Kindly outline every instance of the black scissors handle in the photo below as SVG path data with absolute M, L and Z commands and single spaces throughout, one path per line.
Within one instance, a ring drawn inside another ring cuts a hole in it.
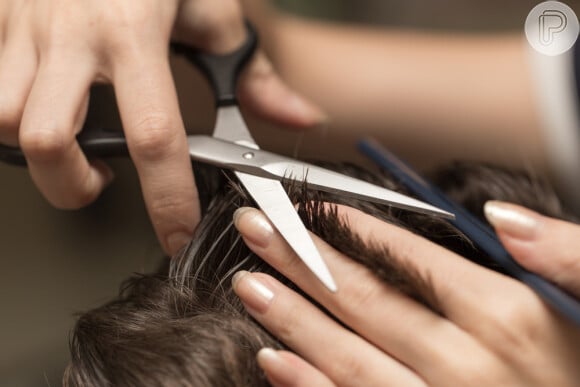
M 220 107 L 233 105 L 237 104 L 236 93 L 237 82 L 242 70 L 252 57 L 258 45 L 257 33 L 252 25 L 246 21 L 246 38 L 242 46 L 233 52 L 221 55 L 210 54 L 183 44 L 174 43 L 170 46 L 174 52 L 182 55 L 197 66 L 203 73 L 210 83 L 214 91 L 216 100 L 216 106 Z
M 236 104 L 236 89 L 237 81 L 242 70 L 252 57 L 258 45 L 257 33 L 250 23 L 246 21 L 246 38 L 242 46 L 230 53 L 220 55 L 210 54 L 180 43 L 171 43 L 171 49 L 177 54 L 182 55 L 191 63 L 198 67 L 210 83 L 214 91 L 217 107 L 227 106 Z M 95 128 L 86 124 L 77 137 L 77 141 L 88 159 L 116 157 L 129 157 L 129 152 L 123 131 L 119 129 Z M 0 161 L 17 166 L 27 166 L 26 159 L 21 149 L 0 144 Z
M 77 140 L 86 156 L 90 159 L 100 158 L 121 157 L 125 157 L 129 156 L 126 140 L 123 132 L 118 129 L 90 128 L 84 128 L 77 136 Z M 17 166 L 26 166 L 27 164 L 25 157 L 22 151 L 19 147 L 11 147 L 0 144 L 0 161 Z

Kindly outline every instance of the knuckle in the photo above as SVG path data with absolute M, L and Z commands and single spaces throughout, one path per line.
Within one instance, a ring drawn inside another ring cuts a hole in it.
M 464 356 L 456 356 L 450 361 L 446 365 L 449 375 L 453 375 L 453 385 L 460 386 L 486 386 L 497 385 L 498 379 L 500 379 L 503 373 L 501 370 L 501 363 L 488 356 L 480 356 L 476 357 Z M 496 370 L 496 372 L 490 372 L 490 370 Z M 461 369 L 461 373 L 456 371 Z M 499 384 L 503 386 L 508 384 Z
M 160 196 L 154 199 L 151 204 L 150 208 L 151 216 L 156 219 L 160 219 L 167 218 L 167 214 L 177 212 L 184 207 L 185 203 L 173 195 L 167 195 L 163 196 Z M 164 219 L 167 221 L 169 219 Z
M 148 201 L 148 211 L 155 228 L 158 232 L 161 240 L 165 240 L 170 235 L 174 232 L 179 231 L 188 230 L 188 232 L 192 229 L 191 225 L 185 224 L 186 218 L 184 214 L 190 214 L 192 203 L 187 195 L 168 194 L 167 192 L 158 192 Z
M 331 376 L 332 380 L 340 381 L 341 385 L 346 386 L 354 386 L 359 385 L 360 381 L 366 379 L 364 368 L 360 361 L 360 358 L 352 353 L 343 353 L 331 364 L 328 372 Z
M 376 304 L 379 294 L 383 288 L 377 285 L 376 278 L 365 268 L 359 268 L 361 273 L 350 276 L 348 280 L 341 285 L 344 290 L 339 302 L 338 306 L 342 314 L 354 319 L 360 318 L 360 316 L 364 316 L 368 310 Z
M 87 168 L 86 171 L 79 175 L 68 176 L 67 171 L 58 171 L 59 175 L 47 184 L 47 182 L 45 178 L 37 182 L 39 188 L 49 203 L 57 209 L 66 210 L 76 210 L 87 206 L 96 200 L 103 188 L 91 170 Z
M 161 159 L 167 155 L 172 153 L 176 150 L 177 140 L 177 133 L 172 130 L 172 121 L 167 114 L 157 113 L 159 114 L 149 114 L 135 124 L 133 128 L 135 132 L 135 140 L 133 144 L 133 149 L 135 150 L 137 157 L 153 161 Z
M 58 160 L 63 154 L 69 145 L 62 133 L 53 126 L 46 126 L 32 130 L 21 131 L 19 141 L 24 153 L 33 160 L 39 162 L 48 162 Z
M 304 314 L 304 310 L 295 302 L 291 302 L 284 305 L 283 314 L 280 318 L 276 317 L 275 324 L 275 334 L 284 342 L 290 345 L 295 341 L 294 339 L 300 329 L 302 317 Z
M 571 276 L 580 274 L 580 258 L 576 249 L 565 249 L 564 247 L 563 251 L 558 259 L 550 262 L 551 265 L 555 266 L 553 278 L 555 282 L 560 284 L 568 282 L 565 279 Z
M 208 17 L 206 26 L 211 29 L 217 30 L 218 29 L 224 28 L 224 26 L 230 26 L 234 25 L 242 20 L 242 14 L 240 8 L 236 6 L 231 6 L 224 9 L 223 8 L 213 12 L 207 14 Z
M 488 311 L 488 322 L 485 326 L 483 338 L 495 353 L 511 361 L 516 361 L 519 353 L 529 347 L 541 335 L 543 316 L 548 316 L 548 309 L 539 298 L 523 285 L 517 284 L 518 288 L 512 289 L 509 299 L 495 299 L 491 301 L 489 307 L 481 309 Z
M 103 16 L 99 19 L 98 24 L 103 35 L 103 41 L 107 44 L 109 52 L 113 55 L 122 57 L 127 51 L 132 52 L 136 50 L 143 50 L 152 45 L 151 42 L 144 43 L 145 36 L 151 36 L 145 32 L 150 31 L 155 22 L 158 18 L 156 11 L 148 2 L 126 2 L 119 1 L 111 2 L 102 12 Z
M 199 20 L 200 28 L 207 31 L 214 30 L 219 30 L 225 27 L 229 28 L 237 24 L 241 24 L 241 20 L 243 20 L 243 13 L 239 2 L 234 0 L 229 0 L 227 5 L 224 5 L 223 2 L 208 2 L 203 8 L 198 10 L 198 16 L 195 20 Z
M 103 9 L 103 22 L 106 27 L 137 28 L 145 25 L 151 21 L 152 14 L 151 9 L 145 2 L 121 2 L 111 2 L 111 4 Z
M 300 275 L 305 268 L 302 263 L 302 262 L 298 255 L 289 247 L 288 247 L 284 254 L 276 254 L 280 262 L 281 271 L 287 276 L 291 278 L 295 278 Z
M 243 14 L 240 6 L 237 1 L 230 1 L 227 7 L 219 2 L 210 3 L 198 12 L 196 16 L 197 25 L 196 30 L 202 39 L 207 42 L 210 46 L 215 45 L 214 47 L 209 47 L 215 49 L 224 50 L 226 46 L 222 46 L 226 41 L 231 43 L 241 36 L 240 33 L 244 31 L 243 22 Z

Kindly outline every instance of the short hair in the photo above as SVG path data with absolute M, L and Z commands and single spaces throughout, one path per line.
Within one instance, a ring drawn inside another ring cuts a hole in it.
M 269 385 L 255 358 L 257 351 L 263 347 L 284 348 L 283 344 L 250 317 L 231 288 L 231 277 L 239 270 L 258 271 L 270 274 L 297 291 L 296 287 L 247 248 L 233 224 L 232 215 L 238 207 L 252 205 L 252 201 L 239 185 L 226 173 L 219 178 L 209 172 L 203 187 L 213 186 L 218 191 L 210 193 L 211 201 L 193 239 L 183 251 L 171 260 L 167 260 L 157 272 L 145 275 L 134 275 L 123 283 L 118 297 L 109 303 L 81 315 L 76 324 L 71 342 L 71 361 L 64 374 L 64 386 L 264 386 Z M 459 231 L 442 219 L 308 189 L 308 183 L 287 181 L 285 186 L 290 197 L 298 206 L 298 213 L 308 228 L 339 250 L 372 269 L 381 279 L 438 312 L 437 296 L 426 277 L 410 266 L 392 256 L 384 246 L 368 246 L 339 219 L 335 208 L 322 205 L 327 202 L 349 205 L 391 223 L 412 231 L 487 267 L 499 269 Z M 549 185 L 522 172 L 508 171 L 488 165 L 468 163 L 456 163 L 434 174 L 433 181 L 453 198 L 483 219 L 482 208 L 484 201 L 494 199 L 520 203 L 552 217 L 566 218 L 557 198 Z M 387 172 L 372 173 L 350 164 L 328 164 L 324 166 L 396 191 L 407 193 Z

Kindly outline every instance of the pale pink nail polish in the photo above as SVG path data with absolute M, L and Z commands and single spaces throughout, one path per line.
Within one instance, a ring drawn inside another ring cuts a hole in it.
M 262 348 L 257 355 L 257 360 L 260 367 L 266 372 L 268 379 L 273 385 L 288 386 L 298 385 L 297 380 L 298 382 L 297 374 L 302 371 L 281 355 L 280 352 L 271 348 Z
M 277 351 L 271 348 L 262 348 L 257 354 L 258 361 L 261 363 L 270 363 L 268 364 L 276 363 L 280 363 L 282 360 L 280 356 L 278 355 Z
M 260 247 L 267 247 L 274 233 L 273 227 L 262 212 L 253 208 L 243 207 L 236 210 L 234 214 L 234 222 L 236 227 L 245 239 L 254 244 Z
M 247 271 L 243 271 L 236 273 L 232 279 L 234 290 L 238 296 L 239 296 L 243 303 L 253 311 L 260 313 L 266 312 L 274 296 L 274 292 L 264 283 Z
M 521 207 L 498 201 L 487 201 L 484 206 L 484 213 L 489 222 L 499 231 L 503 232 L 512 237 L 520 239 L 529 240 L 534 239 L 539 231 L 540 225 L 537 216 L 532 211 L 520 208 Z

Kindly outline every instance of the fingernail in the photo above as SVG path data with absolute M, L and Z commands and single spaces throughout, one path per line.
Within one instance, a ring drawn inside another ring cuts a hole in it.
M 232 281 L 233 288 L 235 292 L 246 306 L 259 313 L 263 313 L 266 312 L 274 296 L 274 292 L 267 286 L 253 275 L 246 271 L 240 271 L 233 276 Z
M 257 360 L 258 364 L 265 372 L 269 381 L 274 385 L 279 386 L 292 386 L 297 385 L 297 375 L 303 371 L 294 364 L 293 362 L 281 355 L 281 351 L 275 350 L 271 348 L 262 348 L 257 355 Z
M 311 126 L 324 126 L 328 125 L 330 121 L 330 117 L 317 107 L 310 102 L 305 100 L 304 98 L 296 94 L 295 93 L 289 101 L 288 106 L 298 115 L 308 118 L 308 120 L 312 120 Z
M 234 289 L 237 289 L 237 286 L 240 280 L 245 276 L 249 274 L 249 272 L 247 271 L 239 271 L 235 273 L 232 278 L 232 285 Z
M 167 246 L 171 255 L 177 254 L 183 247 L 189 243 L 191 239 L 191 235 L 187 233 L 182 232 L 178 232 L 169 236 L 167 239 Z
M 283 358 L 279 355 L 277 351 L 271 348 L 261 348 L 257 354 L 257 359 L 259 366 L 263 369 L 276 374 L 280 373 L 279 371 L 287 367 L 287 365 Z
M 267 247 L 274 233 L 274 229 L 263 213 L 257 209 L 246 207 L 241 207 L 236 210 L 233 216 L 235 225 L 238 230 L 246 240 L 260 247 Z
M 484 206 L 484 213 L 487 219 L 497 230 L 505 233 L 514 238 L 529 240 L 534 238 L 537 234 L 539 227 L 539 222 L 534 216 L 532 211 L 522 209 L 521 207 L 498 201 L 487 201 Z

